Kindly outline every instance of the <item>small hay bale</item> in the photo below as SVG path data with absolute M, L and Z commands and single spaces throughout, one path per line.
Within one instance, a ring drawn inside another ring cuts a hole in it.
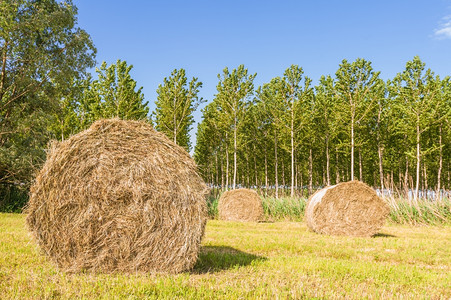
M 366 237 L 375 235 L 383 225 L 389 213 L 389 207 L 376 193 L 371 187 L 359 181 L 350 181 L 321 189 L 310 197 L 306 209 L 305 215 L 309 228 L 318 233 L 332 235 L 362 236 Z
M 261 221 L 263 217 L 263 208 L 261 199 L 258 195 L 256 191 L 248 189 L 242 188 L 244 189 L 239 189 L 227 191 L 222 194 L 218 202 L 219 219 L 229 221 L 249 221 L 254 222 Z
M 195 163 L 184 149 L 171 141 L 163 134 L 156 131 L 148 124 L 143 122 L 113 119 L 97 121 L 88 129 L 62 142 L 53 144 L 44 165 L 31 189 L 27 220 L 28 227 L 41 249 L 64 271 L 77 272 L 85 270 L 99 272 L 153 272 L 176 273 L 192 268 L 196 262 L 207 219 L 206 201 L 207 187 L 197 172 Z

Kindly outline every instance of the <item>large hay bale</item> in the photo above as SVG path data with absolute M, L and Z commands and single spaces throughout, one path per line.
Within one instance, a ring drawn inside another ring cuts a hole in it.
M 60 143 L 54 144 L 43 167 L 31 189 L 27 221 L 28 227 L 40 247 L 63 270 L 73 272 L 88 270 L 103 272 L 156 272 L 175 273 L 192 268 L 197 259 L 207 219 L 206 200 L 207 187 L 196 171 L 196 165 L 187 152 L 144 122 L 113 119 L 97 121 L 88 129 Z
M 378 196 L 375 191 L 367 185 L 359 181 L 351 181 L 327 187 L 320 190 L 311 196 L 308 202 L 305 215 L 309 228 L 318 233 L 333 235 L 366 236 L 372 236 L 378 232 L 383 225 L 389 213 L 389 206 Z
M 258 195 L 256 191 L 248 189 L 243 188 L 239 189 L 227 191 L 222 194 L 218 202 L 219 219 L 223 220 L 232 221 L 258 221 L 262 220 L 263 214 L 263 208 L 261 199 Z

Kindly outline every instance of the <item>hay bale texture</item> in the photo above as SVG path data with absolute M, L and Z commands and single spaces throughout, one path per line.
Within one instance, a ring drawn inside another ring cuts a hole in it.
M 40 247 L 63 270 L 73 272 L 88 270 L 99 272 L 155 272 L 174 273 L 189 269 L 196 263 L 206 223 L 207 214 L 205 197 L 208 190 L 198 173 L 195 163 L 184 149 L 171 141 L 164 135 L 155 131 L 149 124 L 143 122 L 112 119 L 97 121 L 88 129 L 62 142 L 53 144 L 44 165 L 31 189 L 27 220 L 28 227 Z
M 239 189 L 227 191 L 222 194 L 218 202 L 219 219 L 223 220 L 232 221 L 255 221 L 253 222 L 261 221 L 263 217 L 263 208 L 261 199 L 258 195 L 256 191 L 248 189 L 242 188 L 244 189 Z
M 305 214 L 307 223 L 310 229 L 318 233 L 332 235 L 338 235 L 359 236 L 366 237 L 375 235 L 383 225 L 389 213 L 389 207 L 376 193 L 371 187 L 359 181 L 350 181 L 321 189 L 310 197 L 307 205 Z

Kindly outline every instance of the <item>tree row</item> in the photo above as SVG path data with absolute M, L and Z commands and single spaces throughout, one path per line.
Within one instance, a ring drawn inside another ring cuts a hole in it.
M 195 157 L 204 179 L 213 186 L 224 189 L 242 187 L 258 188 L 277 197 L 281 194 L 295 196 L 310 194 L 317 188 L 350 180 L 361 180 L 388 193 L 396 192 L 413 199 L 442 195 L 450 189 L 451 139 L 450 119 L 451 111 L 451 81 L 449 77 L 439 78 L 416 56 L 412 61 L 407 62 L 406 68 L 392 79 L 385 81 L 380 78 L 380 72 L 374 71 L 370 62 L 361 58 L 351 62 L 343 60 L 334 76 L 322 76 L 316 86 L 312 85 L 311 79 L 304 75 L 301 67 L 293 64 L 280 76 L 257 88 L 252 84 L 256 74 L 250 74 L 242 65 L 231 71 L 226 68 L 219 77 L 215 99 L 204 108 L 202 121 L 198 127 Z

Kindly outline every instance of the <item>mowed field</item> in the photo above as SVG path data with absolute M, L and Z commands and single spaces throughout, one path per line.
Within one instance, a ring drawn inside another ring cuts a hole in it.
M 39 248 L 32 242 L 25 226 L 25 214 L 0 214 L 0 299 L 100 298 L 108 299 L 121 298 L 131 299 L 154 298 L 214 298 L 225 299 L 250 298 L 275 299 L 298 298 L 410 298 L 451 299 L 451 226 L 411 226 L 387 224 L 378 235 L 372 238 L 334 237 L 319 235 L 309 231 L 304 222 L 246 223 L 227 222 L 212 220 L 208 222 L 201 252 L 198 262 L 192 271 L 176 275 L 120 274 L 67 274 L 58 270 L 53 263 L 40 253 Z

